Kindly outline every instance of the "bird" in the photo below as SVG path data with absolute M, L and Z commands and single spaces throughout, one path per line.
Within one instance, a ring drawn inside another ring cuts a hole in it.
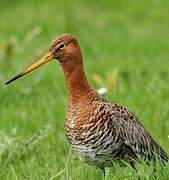
M 130 165 L 134 164 L 139 160 L 151 161 L 157 159 L 163 162 L 163 161 L 168 162 L 169 158 L 167 154 L 157 142 L 152 137 L 135 115 L 123 106 L 116 103 L 113 103 L 99 94 L 91 87 L 84 71 L 82 51 L 78 41 L 72 34 L 62 34 L 57 36 L 51 44 L 47 53 L 39 60 L 26 68 L 7 82 L 5 84 L 9 84 L 15 80 L 29 73 L 35 69 L 53 60 L 58 61 L 63 70 L 67 88 L 68 96 L 67 110 L 65 116 L 65 133 L 68 141 L 79 157 L 88 164 L 100 169 L 104 172 L 107 167 L 111 167 L 114 162 L 124 162 Z

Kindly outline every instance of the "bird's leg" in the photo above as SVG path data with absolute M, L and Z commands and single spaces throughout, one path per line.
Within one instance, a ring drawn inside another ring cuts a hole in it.
M 105 178 L 105 168 L 100 168 L 100 169 L 102 173 L 102 180 L 106 179 Z
M 105 168 L 102 169 L 102 175 L 104 179 L 105 177 Z
M 103 168 L 101 169 L 102 173 L 102 178 L 103 180 L 107 178 L 109 173 L 109 169 Z
M 109 174 L 109 170 L 111 169 L 107 168 L 105 170 L 105 180 L 107 178 Z

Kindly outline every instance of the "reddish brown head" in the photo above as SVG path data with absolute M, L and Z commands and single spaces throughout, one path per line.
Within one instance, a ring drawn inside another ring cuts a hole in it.
M 80 48 L 76 39 L 76 38 L 69 34 L 63 34 L 61 35 L 56 37 L 56 38 L 52 43 L 47 54 L 42 58 L 38 61 L 25 69 L 20 73 L 6 83 L 7 84 L 8 84 L 17 79 L 23 76 L 37 68 L 50 61 L 54 59 L 57 59 L 63 67 L 65 72 L 71 73 L 76 66 L 82 65 L 82 57 Z
M 49 49 L 49 53 L 50 52 L 53 54 L 54 58 L 59 60 L 62 63 L 67 62 L 65 61 L 76 59 L 76 60 L 80 60 L 82 59 L 78 56 L 81 56 L 81 52 L 77 41 L 76 38 L 69 34 L 64 34 L 57 37 L 56 38 L 52 43 Z

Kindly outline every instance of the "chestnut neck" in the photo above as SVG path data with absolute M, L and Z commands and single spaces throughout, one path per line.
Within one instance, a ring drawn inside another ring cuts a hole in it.
M 69 102 L 70 100 L 74 102 L 78 101 L 80 99 L 85 98 L 88 94 L 91 88 L 90 87 L 85 74 L 82 61 L 82 57 L 80 56 L 81 59 L 76 59 L 76 57 L 73 58 L 75 59 L 70 59 L 65 61 L 61 63 L 63 69 L 66 82 L 68 91 L 69 98 Z

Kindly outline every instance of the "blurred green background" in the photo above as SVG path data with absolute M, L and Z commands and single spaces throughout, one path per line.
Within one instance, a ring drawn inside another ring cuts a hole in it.
M 109 91 L 104 95 L 109 99 L 123 105 L 136 114 L 149 132 L 169 154 L 169 69 L 169 0 L 144 0 L 140 1 L 126 0 L 120 0 L 108 1 L 100 0 L 91 2 L 90 0 L 73 1 L 69 0 L 62 1 L 50 0 L 46 1 L 34 0 L 25 1 L 19 0 L 0 0 L 0 168 L 0 179 L 96 179 L 101 178 L 101 173 L 94 168 L 88 166 L 79 160 L 73 151 L 69 150 L 69 145 L 65 137 L 64 128 L 64 114 L 66 109 L 67 93 L 62 70 L 56 61 L 51 62 L 44 67 L 19 80 L 8 86 L 4 86 L 4 82 L 19 72 L 26 66 L 34 62 L 46 53 L 52 40 L 58 35 L 64 33 L 70 33 L 77 37 L 83 50 L 84 64 L 87 76 L 90 82 L 94 88 L 98 89 L 105 86 Z M 138 173 L 133 172 L 129 167 L 122 167 L 116 166 L 111 169 L 107 179 L 135 179 L 139 173 L 143 179 L 147 179 L 151 178 L 149 169 L 142 165 Z M 168 179 L 169 175 L 168 167 L 164 174 L 158 174 L 158 178 Z

